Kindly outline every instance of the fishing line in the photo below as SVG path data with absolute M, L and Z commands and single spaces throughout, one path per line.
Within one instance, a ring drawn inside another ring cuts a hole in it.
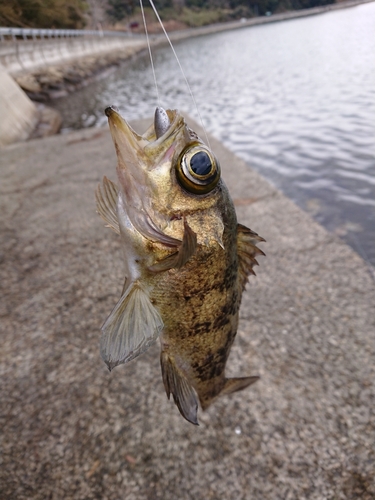
M 160 99 L 159 89 L 158 88 L 157 81 L 154 64 L 152 55 L 151 48 L 147 26 L 145 16 L 142 0 L 140 0 L 140 4 L 142 15 L 145 31 L 147 43 L 150 59 L 153 75 L 155 86 L 158 106 L 161 106 Z
M 181 64 L 173 45 L 154 4 L 153 0 L 149 0 L 151 6 L 157 18 L 160 25 L 169 44 L 177 62 L 182 75 L 184 79 L 197 112 L 201 125 L 203 129 L 207 144 L 210 149 L 210 144 L 206 130 L 204 126 L 203 120 L 199 111 L 199 109 L 195 99 L 190 85 Z M 150 54 L 151 54 L 150 44 L 149 46 Z M 141 4 L 142 6 L 142 0 L 140 0 Z M 149 43 L 148 39 L 147 37 L 148 45 Z

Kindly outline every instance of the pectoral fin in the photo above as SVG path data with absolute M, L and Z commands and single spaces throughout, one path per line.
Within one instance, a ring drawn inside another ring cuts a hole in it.
M 96 198 L 97 210 L 98 213 L 106 223 L 108 228 L 109 227 L 112 229 L 119 235 L 120 233 L 119 225 L 117 215 L 117 207 L 118 189 L 114 183 L 106 177 L 104 175 L 102 187 L 100 183 L 95 193 Z
M 125 363 L 133 359 L 145 351 L 158 337 L 163 327 L 163 323 L 159 313 L 152 304 L 147 293 L 142 288 L 137 281 L 127 289 L 125 293 L 118 302 L 102 327 L 102 334 L 100 350 L 102 358 L 110 370 L 120 364 Z
M 194 389 L 176 365 L 172 357 L 166 352 L 162 350 L 161 357 L 161 367 L 164 386 L 168 399 L 170 398 L 170 394 L 172 394 L 174 401 L 183 417 L 192 424 L 199 425 L 197 417 L 198 405 L 198 400 Z
M 250 229 L 238 223 L 237 228 L 237 250 L 239 262 L 239 285 L 242 291 L 245 287 L 248 280 L 248 276 L 251 274 L 255 275 L 253 268 L 258 263 L 255 257 L 257 255 L 265 255 L 263 251 L 256 246 L 257 243 L 266 241 L 264 239 Z
M 184 233 L 182 242 L 180 247 L 178 251 L 172 254 L 150 267 L 150 270 L 155 272 L 166 271 L 170 269 L 175 268 L 179 269 L 184 266 L 189 259 L 193 256 L 196 250 L 197 246 L 197 237 L 196 233 L 192 230 L 184 218 Z

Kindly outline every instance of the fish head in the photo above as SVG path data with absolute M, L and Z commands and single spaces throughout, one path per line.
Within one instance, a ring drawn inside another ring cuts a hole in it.
M 187 125 L 182 115 L 176 110 L 156 109 L 154 122 L 142 136 L 135 132 L 114 107 L 110 107 L 105 110 L 107 116 L 118 159 L 117 172 L 124 209 L 132 223 L 141 234 L 149 239 L 159 241 L 161 232 L 177 238 L 183 229 L 183 224 L 174 223 L 188 217 L 193 226 L 201 224 L 200 214 L 210 212 L 212 217 L 204 218 L 210 226 L 217 215 L 212 213 L 220 203 L 223 190 L 219 163 L 211 151 Z M 223 222 L 218 220 L 212 229 L 216 235 L 223 232 Z

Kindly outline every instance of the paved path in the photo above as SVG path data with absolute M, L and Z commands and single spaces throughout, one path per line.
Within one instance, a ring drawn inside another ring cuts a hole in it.
M 0 155 L 1 253 L 1 370 L 0 399 L 1 411 L 0 498 L 12 500 L 37 499 L 180 500 L 375 499 L 374 302 L 374 282 L 365 263 L 349 247 L 327 232 L 214 139 L 211 145 L 221 160 L 225 178 L 236 203 L 240 221 L 267 238 L 266 256 L 244 295 L 239 332 L 229 363 L 229 375 L 261 374 L 261 380 L 251 388 L 221 400 L 200 417 L 201 427 L 194 427 L 182 419 L 173 403 L 167 401 L 161 381 L 157 344 L 139 359 L 108 373 L 98 354 L 99 328 L 116 301 L 122 288 L 121 254 L 118 237 L 104 226 L 95 212 L 94 189 L 104 174 L 115 179 L 115 153 L 107 130 L 93 129 L 7 147 Z M 138 123 L 140 132 L 147 128 L 144 122 Z

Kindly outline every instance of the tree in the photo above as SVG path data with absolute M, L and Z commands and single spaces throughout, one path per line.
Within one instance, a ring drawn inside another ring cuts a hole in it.
M 82 28 L 85 24 L 85 20 L 84 16 L 87 6 L 85 0 L 6 0 L 6 2 L 0 2 L 0 24 L 4 26 L 13 26 L 41 28 Z
M 124 19 L 124 18 L 133 14 L 135 6 L 134 0 L 108 0 L 109 7 L 106 12 L 112 19 L 116 21 L 120 21 Z

